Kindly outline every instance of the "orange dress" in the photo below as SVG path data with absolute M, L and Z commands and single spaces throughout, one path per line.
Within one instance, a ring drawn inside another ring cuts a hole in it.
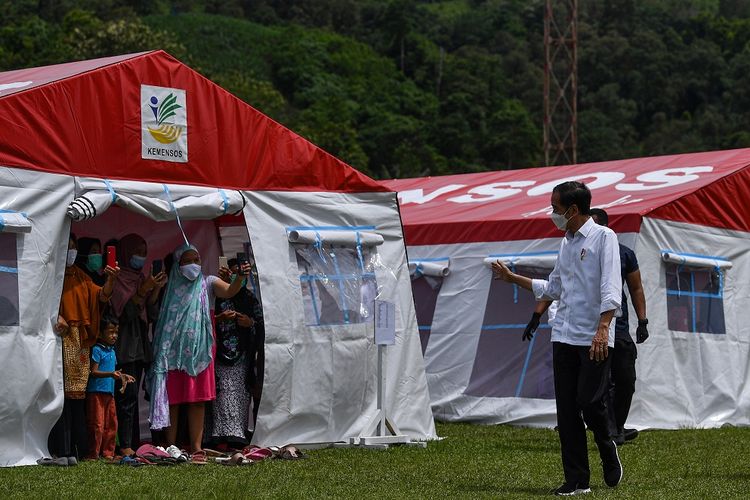
M 96 342 L 99 332 L 100 307 L 99 302 L 100 287 L 94 283 L 86 273 L 75 265 L 66 268 L 59 313 L 69 325 L 69 331 L 63 337 L 63 368 L 65 397 L 72 399 L 84 399 L 90 370 L 90 349 Z

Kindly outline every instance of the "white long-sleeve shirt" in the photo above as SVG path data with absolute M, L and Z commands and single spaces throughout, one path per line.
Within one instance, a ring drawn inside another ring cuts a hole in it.
M 601 314 L 607 311 L 615 310 L 615 316 L 620 316 L 621 310 L 622 283 L 618 242 L 616 235 L 611 229 L 598 225 L 591 218 L 573 235 L 568 230 L 562 240 L 558 258 L 554 268 L 547 280 L 536 279 L 532 280 L 532 288 L 537 300 L 559 300 L 559 306 L 552 328 L 551 341 L 578 346 L 590 346 L 600 321 Z M 609 348 L 614 346 L 614 319 L 610 322 L 608 341 Z

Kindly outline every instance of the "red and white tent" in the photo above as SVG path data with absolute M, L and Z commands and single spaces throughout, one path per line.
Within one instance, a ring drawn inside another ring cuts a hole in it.
M 60 339 L 53 332 L 61 292 L 69 230 L 101 240 L 137 231 L 149 242 L 149 260 L 160 258 L 186 238 L 199 245 L 206 271 L 216 270 L 218 254 L 228 253 L 227 241 L 219 241 L 218 220 L 227 221 L 240 250 L 246 241 L 258 268 L 266 331 L 265 384 L 255 439 L 261 444 L 341 441 L 364 430 L 376 406 L 376 349 L 372 341 L 372 298 L 376 297 L 397 304 L 396 345 L 388 349 L 386 410 L 402 432 L 420 440 L 435 437 L 413 310 L 401 225 L 394 193 L 280 125 L 162 51 L 151 52 L 0 73 L 0 374 L 5 386 L 0 402 L 0 465 L 31 464 L 46 453 L 47 434 L 59 416 L 63 401 Z
M 660 428 L 703 427 L 750 424 L 750 389 L 747 384 L 750 368 L 750 329 L 741 312 L 750 306 L 750 210 L 746 201 L 750 196 L 750 149 L 742 149 L 543 168 L 387 181 L 383 184 L 398 191 L 407 244 L 419 325 L 434 416 L 440 419 L 553 426 L 555 421 L 548 324 L 544 323 L 532 343 L 521 342 L 521 334 L 533 311 L 533 297 L 529 293 L 493 279 L 488 263 L 501 258 L 527 275 L 544 277 L 554 264 L 562 235 L 549 220 L 551 191 L 555 185 L 568 180 L 582 180 L 592 189 L 593 205 L 607 210 L 611 226 L 619 235 L 621 243 L 634 249 L 639 261 L 647 303 L 651 339 L 638 347 L 638 382 L 629 425 Z M 635 316 L 631 304 L 630 321 L 634 331 Z

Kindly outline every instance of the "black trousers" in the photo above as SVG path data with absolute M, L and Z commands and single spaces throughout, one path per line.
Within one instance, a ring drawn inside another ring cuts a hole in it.
M 144 369 L 144 363 L 139 361 L 129 363 L 125 363 L 118 366 L 121 371 L 134 377 L 136 381 L 127 385 L 124 393 L 119 392 L 121 385 L 119 381 L 116 383 L 115 394 L 115 399 L 118 423 L 118 436 L 120 449 L 129 448 L 136 449 L 140 441 L 140 429 L 138 396 L 142 377 Z
M 608 418 L 604 397 L 609 385 L 610 358 L 600 362 L 589 360 L 589 346 L 574 346 L 558 342 L 553 342 L 553 365 L 558 427 L 563 468 L 566 481 L 588 484 L 590 479 L 587 445 L 586 425 L 592 431 L 603 460 L 607 459 L 607 455 L 612 445 L 609 435 Z
M 48 447 L 51 455 L 58 457 L 63 457 L 74 456 L 82 460 L 88 453 L 88 434 L 86 424 L 85 403 L 85 399 L 75 399 L 65 398 L 62 414 L 52 429 L 48 438 Z
M 607 403 L 610 423 L 610 432 L 612 436 L 623 434 L 624 426 L 628 416 L 634 392 L 635 392 L 636 372 L 635 366 L 637 355 L 636 344 L 616 338 L 614 350 L 609 351 L 612 359 L 611 364 L 610 384 L 608 392 L 608 399 Z

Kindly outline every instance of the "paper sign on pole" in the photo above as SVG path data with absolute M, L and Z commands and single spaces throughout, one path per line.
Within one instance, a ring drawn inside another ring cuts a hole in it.
M 395 345 L 395 304 L 387 301 L 375 300 L 374 305 L 375 312 L 374 316 L 375 324 L 375 345 Z

